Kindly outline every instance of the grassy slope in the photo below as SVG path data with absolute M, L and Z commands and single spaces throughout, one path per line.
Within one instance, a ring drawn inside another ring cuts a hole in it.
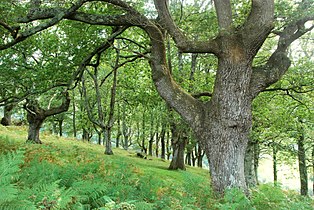
M 44 143 L 41 145 L 25 144 L 25 140 L 27 135 L 26 128 L 20 127 L 6 127 L 0 126 L 0 153 L 12 150 L 25 148 L 25 162 L 23 166 L 23 171 L 39 163 L 47 164 L 43 168 L 50 168 L 51 174 L 47 171 L 36 177 L 37 181 L 33 178 L 32 182 L 40 181 L 42 177 L 58 177 L 58 179 L 70 179 L 61 175 L 53 175 L 60 167 L 64 170 L 73 170 L 77 167 L 75 174 L 75 181 L 97 181 L 111 183 L 103 187 L 109 189 L 108 196 L 117 203 L 126 202 L 133 200 L 149 203 L 153 203 L 160 202 L 153 207 L 156 208 L 183 208 L 183 206 L 191 206 L 192 209 L 197 208 L 210 208 L 212 199 L 205 199 L 203 196 L 210 198 L 209 175 L 208 171 L 203 169 L 192 167 L 187 167 L 187 171 L 174 171 L 166 170 L 170 162 L 155 158 L 143 159 L 136 157 L 135 152 L 130 152 L 120 149 L 114 149 L 114 156 L 108 156 L 103 154 L 104 150 L 103 146 L 95 145 L 68 138 L 63 138 L 41 133 L 41 139 Z M 28 179 L 22 173 L 21 177 L 28 187 L 32 188 Z M 37 168 L 32 170 L 38 170 Z
M 114 149 L 114 156 L 107 156 L 103 154 L 104 148 L 98 145 L 94 145 L 68 138 L 62 138 L 42 133 L 41 138 L 45 144 L 41 145 L 25 144 L 26 135 L 26 128 L 20 127 L 4 127 L 0 125 L 0 155 L 13 150 L 21 150 L 25 151 L 23 156 L 24 162 L 18 174 L 18 178 L 12 186 L 18 189 L 17 193 L 13 193 L 10 201 L 5 201 L 0 188 L 0 210 L 1 202 L 16 209 L 14 205 L 25 206 L 25 209 L 48 209 L 52 207 L 56 209 L 158 209 L 257 209 L 265 210 L 270 209 L 314 209 L 313 200 L 306 198 L 302 198 L 293 192 L 284 192 L 279 188 L 275 188 L 271 185 L 262 185 L 257 189 L 252 190 L 251 200 L 249 200 L 236 190 L 232 190 L 227 193 L 224 199 L 218 200 L 212 197 L 209 182 L 209 174 L 207 170 L 187 166 L 187 171 L 172 171 L 166 170 L 170 162 L 155 158 L 147 160 L 136 157 L 135 153 L 119 149 Z M 18 204 L 13 203 L 18 200 Z

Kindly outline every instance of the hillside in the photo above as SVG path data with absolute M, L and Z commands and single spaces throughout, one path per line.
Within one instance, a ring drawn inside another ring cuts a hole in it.
M 313 203 L 311 199 L 301 197 L 292 192 L 284 192 L 277 187 L 275 188 L 270 185 L 263 185 L 258 189 L 252 191 L 251 200 L 247 199 L 243 194 L 236 190 L 230 190 L 222 200 L 215 199 L 211 194 L 209 182 L 209 175 L 207 170 L 187 166 L 187 171 L 172 171 L 166 170 L 170 162 L 155 158 L 143 159 L 136 157 L 135 152 L 127 151 L 120 149 L 114 149 L 114 156 L 107 156 L 103 154 L 103 146 L 93 145 L 73 139 L 57 137 L 43 133 L 41 137 L 44 145 L 25 144 L 26 128 L 20 127 L 6 127 L 0 126 L 0 209 L 313 209 Z

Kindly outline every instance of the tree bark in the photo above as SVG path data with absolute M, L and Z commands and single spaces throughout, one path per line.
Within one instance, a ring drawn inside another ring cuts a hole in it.
M 75 96 L 75 92 L 73 89 L 72 94 L 73 95 L 72 102 L 72 106 L 73 112 L 72 117 L 73 133 L 73 137 L 76 138 L 77 136 L 76 120 L 76 111 Z
M 276 185 L 278 181 L 277 174 L 277 151 L 278 153 L 276 145 L 273 145 L 272 148 L 273 152 L 272 150 L 273 156 L 273 177 L 274 185 Z
M 27 142 L 38 144 L 42 144 L 42 143 L 39 137 L 40 129 L 45 117 L 43 116 L 33 115 L 28 112 L 27 115 L 27 120 L 29 124 L 28 135 Z
M 161 150 L 161 158 L 164 159 L 165 159 L 166 155 L 166 145 L 165 141 L 166 127 L 165 123 L 163 123 L 162 126 L 161 134 L 160 134 Z
M 197 160 L 197 166 L 201 168 L 202 168 L 203 164 L 203 158 L 205 154 L 202 149 L 200 143 L 199 143 L 196 145 L 197 149 L 197 154 L 196 152 Z
M 150 137 L 148 147 L 148 155 L 152 156 L 153 154 L 153 145 L 155 133 L 154 130 L 154 118 L 153 113 L 151 113 L 150 126 Z
M 299 134 L 301 134 L 300 135 L 298 139 L 298 161 L 300 180 L 300 191 L 301 195 L 306 196 L 308 195 L 308 178 L 306 162 L 306 155 L 305 151 L 304 142 L 305 138 L 304 137 L 304 132 L 302 127 Z
M 63 121 L 64 121 L 63 117 L 60 119 L 58 119 L 59 134 L 60 137 L 64 136 L 63 135 Z
M 112 147 L 111 142 L 111 129 L 112 128 L 108 127 L 104 130 L 104 138 L 105 148 L 105 152 L 103 152 L 107 155 L 113 155 Z

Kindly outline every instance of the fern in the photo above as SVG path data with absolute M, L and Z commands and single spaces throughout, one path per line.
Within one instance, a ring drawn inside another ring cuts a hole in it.
M 13 200 L 11 201 L 0 202 L 0 209 L 7 210 L 36 210 L 35 206 L 30 202 L 28 201 Z
M 36 205 L 37 208 L 42 209 L 48 209 L 52 208 L 57 209 L 68 209 L 68 207 L 72 202 L 72 198 L 76 196 L 76 194 L 71 188 L 67 189 L 63 188 L 65 187 L 60 187 L 59 184 L 60 180 L 49 183 L 45 183 L 41 182 L 34 184 L 32 188 L 26 189 L 23 192 L 23 198 L 25 199 L 29 198 L 34 205 Z
M 8 210 L 12 209 L 14 210 L 18 209 L 21 210 L 25 209 L 30 210 L 35 209 L 35 206 L 31 202 L 18 198 L 19 191 L 17 187 L 16 183 L 19 177 L 20 167 L 19 167 L 24 161 L 24 151 L 20 150 L 14 152 L 2 153 L 0 156 L 0 209 L 4 209 Z
M 15 183 L 17 180 L 19 176 L 18 172 L 20 171 L 19 165 L 23 163 L 24 155 L 24 151 L 17 151 L 15 152 L 9 152 L 0 156 L 0 202 L 4 202 L 13 200 L 17 195 L 18 194 L 18 190 L 15 185 Z

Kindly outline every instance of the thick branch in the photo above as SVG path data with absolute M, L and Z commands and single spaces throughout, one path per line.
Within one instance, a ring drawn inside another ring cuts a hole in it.
M 44 110 L 44 116 L 47 117 L 58 114 L 64 112 L 68 110 L 70 104 L 70 100 L 71 100 L 69 96 L 69 94 L 67 91 L 65 94 L 65 98 L 63 100 L 62 104 L 60 106 L 51 108 L 47 110 Z
M 176 84 L 173 80 L 170 72 L 169 71 L 166 59 L 166 51 L 163 34 L 162 33 L 157 26 L 151 26 L 144 28 L 150 36 L 152 46 L 150 64 L 152 69 L 153 79 L 155 85 L 158 91 L 162 98 L 182 116 L 192 127 L 196 128 L 200 128 L 203 124 L 201 121 L 204 110 L 203 109 L 204 107 L 202 103 L 187 93 Z
M 305 24 L 308 20 L 313 20 L 314 16 L 310 16 L 305 18 L 302 18 L 289 24 L 284 28 L 282 32 L 276 32 L 280 36 L 278 41 L 277 48 L 273 54 L 271 55 L 269 59 L 265 65 L 254 69 L 253 72 L 251 82 L 251 92 L 253 97 L 256 97 L 260 92 L 264 90 L 272 84 L 278 81 L 284 74 L 290 66 L 291 62 L 289 58 L 287 57 L 286 52 L 287 48 L 291 45 L 292 42 L 299 38 L 306 33 L 314 28 L 314 25 L 306 29 Z
M 215 40 L 205 41 L 193 41 L 188 39 L 177 26 L 174 22 L 170 14 L 168 6 L 168 0 L 154 0 L 156 9 L 157 9 L 158 15 L 160 20 L 160 24 L 164 27 L 174 40 L 177 46 L 180 50 L 181 52 L 198 53 L 212 53 L 217 54 L 219 50 L 218 45 Z
M 230 0 L 214 0 L 214 3 L 218 20 L 218 23 L 220 31 L 228 30 L 231 29 L 232 25 L 232 12 L 231 7 Z
M 55 13 L 52 18 L 52 19 L 47 22 L 39 24 L 39 25 L 24 31 L 19 34 L 17 34 L 14 40 L 6 44 L 2 45 L 0 45 L 0 50 L 3 50 L 13 46 L 14 45 L 37 33 L 46 29 L 56 24 L 60 21 L 65 17 L 70 15 L 73 13 L 82 6 L 85 1 L 86 0 L 80 0 L 70 8 L 59 13 Z
M 242 33 L 245 38 L 245 44 L 248 49 L 250 49 L 251 56 L 254 57 L 260 48 L 271 31 L 274 25 L 274 0 L 252 0 L 252 5 L 250 14 L 247 20 L 243 26 Z

